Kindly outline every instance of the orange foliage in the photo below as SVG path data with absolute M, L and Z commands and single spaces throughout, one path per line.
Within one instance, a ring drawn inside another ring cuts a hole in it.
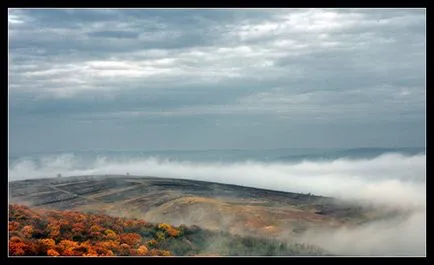
M 118 240 L 119 238 L 119 237 L 113 230 L 109 229 L 108 229 L 104 231 L 105 237 L 108 240 Z
M 150 240 L 146 242 L 149 246 L 155 246 L 157 243 L 158 242 L 154 239 Z
M 158 256 L 159 255 L 159 251 L 156 249 L 150 249 L 152 250 L 148 253 L 152 256 Z
M 95 252 L 96 253 L 88 253 L 82 255 L 84 256 L 97 256 L 99 255 Z
M 121 234 L 120 237 L 121 243 L 124 243 L 129 245 L 134 246 L 138 245 L 142 240 L 142 238 L 139 234 L 135 233 L 124 233 L 126 234 Z
M 49 235 L 51 238 L 55 238 L 59 236 L 60 234 L 60 225 L 56 224 L 49 224 L 48 227 Z
M 75 248 L 67 248 L 69 249 L 65 249 L 62 253 L 63 256 L 81 256 L 82 254 L 76 251 Z
M 21 255 L 75 256 L 117 256 L 121 255 L 158 256 L 172 255 L 170 251 L 157 249 L 158 244 L 155 239 L 146 241 L 139 233 L 145 227 L 155 229 L 161 240 L 165 240 L 165 236 L 177 237 L 180 231 L 168 224 L 162 224 L 155 226 L 142 220 L 131 220 L 99 214 L 87 214 L 71 211 L 62 211 L 38 209 L 34 210 L 22 205 L 10 205 L 9 224 L 9 254 L 14 256 Z
M 172 253 L 169 251 L 165 250 L 161 250 L 160 253 L 161 256 L 172 256 Z
M 90 236 L 93 238 L 94 238 L 98 239 L 103 238 L 103 234 L 100 232 L 90 232 Z
M 81 232 L 85 231 L 85 225 L 82 223 L 74 223 L 72 226 L 72 232 L 75 233 L 83 233 Z
M 36 252 L 35 248 L 35 244 L 26 240 L 22 240 L 21 238 L 14 236 L 12 236 L 9 241 L 9 253 L 11 256 L 28 255 L 35 255 Z
M 173 254 L 170 251 L 164 250 L 153 249 L 148 253 L 152 256 L 170 256 Z
M 179 231 L 172 227 L 168 229 L 167 232 L 169 236 L 173 237 L 177 237 L 179 235 Z
M 125 256 L 130 254 L 131 249 L 129 245 L 125 244 L 121 244 L 120 247 L 120 254 Z
M 15 236 L 13 236 L 8 240 L 11 242 L 22 242 L 22 241 L 19 237 Z
M 168 235 L 172 237 L 177 237 L 179 235 L 179 231 L 174 228 L 171 225 L 164 223 L 158 225 L 158 229 L 159 229 L 163 231 L 167 232 Z
M 100 232 L 104 231 L 104 228 L 98 225 L 93 225 L 90 227 L 90 231 L 93 232 Z
M 142 256 L 147 255 L 149 251 L 147 247 L 143 245 L 141 245 L 137 250 L 137 254 Z
M 99 256 L 114 256 L 114 255 L 113 251 L 109 250 L 108 250 L 106 254 L 102 254 Z
M 25 253 L 24 249 L 26 246 L 27 245 L 23 242 L 17 241 L 10 241 L 9 244 L 9 254 L 12 256 L 16 256 L 25 255 Z
M 109 241 L 105 241 L 97 242 L 96 245 L 110 250 L 115 251 L 119 249 L 119 243 L 115 241 L 111 240 L 107 240 Z
M 50 249 L 47 251 L 47 255 L 50 256 L 59 256 L 60 255 L 56 250 Z
M 42 239 L 38 241 L 42 244 L 41 245 L 48 247 L 46 248 L 51 248 L 55 246 L 55 241 L 53 239 L 45 238 L 47 239 Z
M 61 240 L 57 247 L 64 256 L 65 254 L 63 253 L 69 253 L 67 254 L 76 253 L 72 250 L 75 248 L 77 248 L 79 247 L 79 243 L 74 241 L 68 240 Z
M 10 233 L 12 231 L 17 231 L 19 229 L 20 225 L 18 222 L 14 221 L 9 221 L 9 229 Z
M 158 229 L 165 231 L 164 230 L 170 229 L 168 228 L 172 227 L 170 225 L 165 223 L 162 223 L 157 226 L 158 228 Z
M 27 225 L 23 227 L 21 231 L 25 237 L 30 238 L 32 235 L 33 231 L 33 227 L 31 225 Z

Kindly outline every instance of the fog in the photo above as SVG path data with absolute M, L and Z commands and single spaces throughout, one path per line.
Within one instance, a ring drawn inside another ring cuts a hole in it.
M 426 215 L 424 211 L 414 211 L 409 216 L 369 223 L 356 228 L 344 228 L 322 232 L 314 231 L 308 231 L 298 239 L 303 242 L 313 244 L 322 248 L 332 253 L 336 253 L 340 255 L 384 256 L 426 256 L 426 251 L 425 245 L 426 241 Z
M 156 158 L 110 159 L 102 157 L 83 163 L 82 159 L 73 155 L 66 155 L 44 157 L 37 163 L 30 160 L 21 160 L 9 165 L 9 181 L 22 179 L 54 177 L 59 173 L 65 176 L 106 174 L 135 175 L 200 180 L 293 192 L 310 193 L 317 195 L 331 196 L 343 199 L 400 209 L 409 212 L 408 217 L 380 221 L 363 225 L 356 228 L 343 228 L 338 230 L 317 232 L 308 231 L 299 239 L 304 242 L 316 245 L 334 253 L 342 255 L 425 255 L 425 213 L 426 191 L 425 185 L 426 169 L 426 159 L 425 154 L 414 155 L 386 154 L 374 158 L 352 160 L 343 158 L 331 161 L 306 161 L 294 163 L 275 163 L 250 161 L 231 163 L 208 163 L 172 161 Z
M 248 161 L 235 163 L 204 163 L 171 161 L 153 158 L 110 159 L 103 157 L 99 157 L 94 160 L 83 163 L 81 158 L 66 154 L 66 155 L 42 157 L 39 164 L 31 160 L 19 160 L 9 166 L 9 181 L 13 180 L 54 177 L 59 173 L 64 176 L 106 174 L 124 174 L 147 176 L 200 180 L 293 192 L 312 193 L 318 195 L 331 196 L 348 199 L 362 200 L 403 207 L 417 207 L 425 205 L 425 171 L 426 159 L 424 154 L 409 156 L 398 154 L 387 154 L 371 159 L 356 160 L 340 159 L 331 161 L 317 162 L 305 161 L 297 163 L 269 163 Z

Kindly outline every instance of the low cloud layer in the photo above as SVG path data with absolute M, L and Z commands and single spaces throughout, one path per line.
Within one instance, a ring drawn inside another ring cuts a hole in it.
M 401 217 L 389 220 L 375 222 L 367 224 L 354 228 L 344 228 L 322 232 L 314 231 L 309 231 L 299 238 L 300 241 L 313 244 L 334 253 L 344 256 L 426 256 L 426 216 L 425 211 L 415 210 L 406 217 Z
M 99 157 L 92 161 L 86 161 L 72 155 L 49 156 L 41 158 L 38 164 L 30 160 L 19 160 L 9 166 L 9 180 L 16 180 L 30 178 L 54 177 L 59 173 L 65 176 L 96 174 L 119 174 L 124 175 L 128 172 L 132 175 L 151 176 L 171 178 L 180 178 L 209 181 L 293 192 L 299 192 L 361 200 L 374 201 L 378 203 L 403 207 L 423 207 L 425 203 L 425 174 L 426 159 L 424 154 L 409 156 L 398 154 L 386 154 L 375 158 L 355 160 L 339 159 L 332 161 L 317 162 L 305 161 L 291 164 L 285 163 L 240 162 L 236 163 L 214 163 L 180 162 L 149 158 L 121 159 Z

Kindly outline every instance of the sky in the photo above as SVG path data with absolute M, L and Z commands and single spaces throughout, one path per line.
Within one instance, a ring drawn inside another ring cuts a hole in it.
M 11 153 L 93 150 L 122 150 L 312 148 L 392 147 L 425 146 L 425 96 L 426 16 L 425 9 L 9 9 L 9 149 Z

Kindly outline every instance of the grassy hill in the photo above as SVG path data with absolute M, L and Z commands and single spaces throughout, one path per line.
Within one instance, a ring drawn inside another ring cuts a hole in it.
M 9 189 L 10 202 L 60 210 L 72 210 L 105 214 L 123 217 L 144 219 L 156 223 L 164 222 L 176 225 L 197 225 L 205 229 L 216 230 L 223 230 L 234 234 L 247 235 L 253 234 L 265 237 L 276 237 L 284 233 L 290 237 L 309 229 L 324 229 L 355 225 L 376 218 L 383 213 L 373 209 L 357 206 L 330 198 L 306 194 L 290 193 L 208 182 L 190 180 L 129 176 L 82 176 L 78 177 L 70 177 L 30 180 L 10 182 Z
M 377 208 L 310 194 L 302 194 L 191 180 L 133 176 L 107 175 L 109 176 L 86 176 L 51 178 L 9 182 L 9 203 L 22 205 L 14 209 L 25 219 L 20 219 L 15 215 L 10 216 L 12 228 L 10 239 L 11 243 L 17 245 L 17 254 L 36 255 L 47 255 L 48 247 L 40 247 L 48 242 L 52 248 L 51 254 L 65 255 L 63 244 L 72 245 L 76 254 L 109 255 L 239 255 L 315 255 L 324 252 L 314 247 L 295 243 L 304 241 L 303 236 L 306 231 L 313 234 L 344 228 L 353 228 L 372 221 L 393 217 L 402 214 L 390 209 Z M 133 237 L 141 239 L 133 245 L 122 242 L 125 233 L 134 233 Z M 31 233 L 22 230 L 26 226 L 32 226 L 31 237 L 26 237 L 23 233 Z M 55 228 L 61 231 L 57 238 L 52 234 Z M 67 225 L 59 224 L 57 219 L 64 219 Z M 79 226 L 80 220 L 87 220 L 88 224 Z M 98 227 L 91 227 L 91 224 L 101 222 Z M 40 241 L 48 238 L 55 241 Z M 13 225 L 20 225 L 15 230 Z M 40 219 L 39 223 L 31 223 Z
M 14 256 L 165 256 L 194 256 L 198 255 L 215 256 L 259 256 L 270 255 L 275 256 L 310 255 L 324 255 L 325 252 L 312 246 L 299 244 L 288 244 L 271 239 L 251 237 L 244 237 L 221 231 L 219 232 L 203 229 L 197 226 L 174 226 L 164 223 L 149 223 L 143 220 L 116 217 L 100 214 L 90 214 L 73 211 L 50 210 L 13 204 L 9 208 L 9 255 Z

